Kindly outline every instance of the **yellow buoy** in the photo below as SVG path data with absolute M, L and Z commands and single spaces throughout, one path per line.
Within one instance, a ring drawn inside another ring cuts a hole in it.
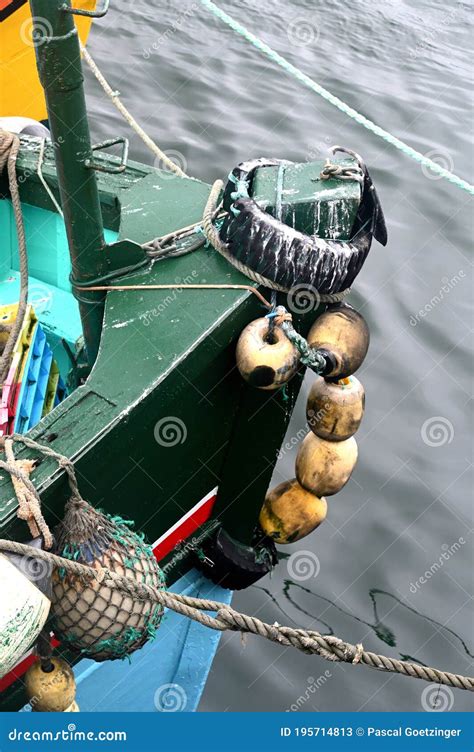
M 51 658 L 52 670 L 48 671 L 44 670 L 40 661 L 36 661 L 28 670 L 25 676 L 25 686 L 28 699 L 33 711 L 38 712 L 77 712 L 74 707 L 76 692 L 76 686 L 73 671 L 67 662 L 58 657 Z
M 348 481 L 356 463 L 358 453 L 356 440 L 352 437 L 343 441 L 335 442 L 322 439 L 310 432 L 303 441 L 299 449 L 296 460 L 296 476 L 300 484 L 309 491 L 318 496 L 332 495 L 338 492 Z
M 282 544 L 288 544 L 299 540 L 309 534 L 323 522 L 327 513 L 327 501 L 323 498 L 319 498 L 302 487 L 296 479 L 283 482 L 267 493 L 260 515 L 259 522 L 264 532 L 276 542 Z
M 270 390 L 278 388 L 290 380 L 297 370 L 299 363 L 299 353 L 280 328 L 275 327 L 271 330 L 268 318 L 260 318 L 246 326 L 239 338 L 236 351 L 237 366 L 243 378 L 251 385 L 266 390 Z
M 369 330 L 366 322 L 362 315 L 346 304 L 339 304 L 333 306 L 317 319 L 310 330 L 307 340 L 311 347 L 325 351 L 332 366 L 328 372 L 324 374 L 326 378 L 330 377 L 336 379 L 348 377 L 358 369 L 364 360 L 368 349 L 370 338 Z
M 354 375 L 336 382 L 330 382 L 318 376 L 312 385 L 308 396 L 306 413 L 309 426 L 315 435 L 329 441 L 343 441 L 354 435 L 358 429 L 364 413 L 365 399 L 364 387 Z

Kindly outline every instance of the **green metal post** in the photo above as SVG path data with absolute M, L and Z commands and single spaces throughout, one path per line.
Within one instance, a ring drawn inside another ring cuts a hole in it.
M 80 286 L 91 282 L 106 272 L 104 248 L 105 244 L 97 183 L 94 170 L 87 166 L 87 160 L 93 160 L 84 93 L 79 41 L 73 15 L 64 8 L 71 8 L 70 0 L 30 0 L 31 12 L 34 22 L 34 38 L 39 76 L 45 92 L 49 123 L 54 147 L 61 201 L 67 234 L 72 267 L 72 283 Z M 97 355 L 101 333 L 104 305 L 104 294 L 81 291 L 79 304 L 88 361 L 92 365 Z

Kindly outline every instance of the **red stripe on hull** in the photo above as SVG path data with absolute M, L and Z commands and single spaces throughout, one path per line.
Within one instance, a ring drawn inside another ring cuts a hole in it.
M 161 561 L 166 556 L 180 543 L 188 538 L 203 524 L 210 518 L 217 495 L 217 488 L 206 496 L 187 513 L 169 530 L 154 543 L 152 547 L 157 561 Z M 15 668 L 0 680 L 0 693 L 9 687 L 23 675 L 34 662 L 36 658 L 33 654 L 29 654 L 19 662 Z M 57 647 L 59 643 L 53 636 L 52 641 L 53 647 Z

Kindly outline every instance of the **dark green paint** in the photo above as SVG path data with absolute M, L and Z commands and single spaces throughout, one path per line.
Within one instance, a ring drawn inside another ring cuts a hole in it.
M 30 0 L 31 13 L 42 43 L 36 47 L 38 72 L 45 94 L 49 121 L 54 147 L 62 209 L 65 218 L 72 268 L 72 278 L 82 284 L 101 276 L 105 272 L 106 264 L 103 251 L 105 244 L 97 185 L 94 171 L 86 166 L 87 160 L 93 160 L 84 93 L 79 41 L 73 15 L 61 9 L 65 6 L 71 7 L 69 0 Z M 102 322 L 104 294 L 98 293 L 82 293 L 79 305 L 88 359 L 92 365 L 97 354 Z M 49 36 L 44 36 L 44 27 L 51 31 Z
M 212 524 L 201 527 L 191 539 L 197 546 L 218 521 L 231 535 L 244 543 L 250 541 L 302 379 L 302 373 L 294 378 L 287 389 L 271 393 L 251 389 L 243 383 L 235 364 L 235 345 L 244 326 L 267 311 L 252 293 L 240 290 L 180 290 L 108 292 L 97 360 L 86 382 L 31 431 L 30 435 L 74 460 L 83 497 L 107 512 L 133 519 L 149 540 L 153 542 L 215 486 L 220 488 Z M 201 217 L 210 187 L 197 180 L 174 178 L 148 167 L 131 162 L 122 175 L 99 174 L 99 200 L 111 229 L 119 229 L 119 243 L 130 241 L 129 247 L 197 221 Z M 212 248 L 202 248 L 189 255 L 156 263 L 119 279 L 121 284 L 249 283 Z M 69 490 L 64 477 L 53 461 L 44 458 L 31 476 L 41 495 L 46 519 L 52 527 L 61 519 Z M 18 162 L 23 200 L 41 207 L 50 201 L 33 168 L 37 163 L 37 143 L 23 138 Z M 26 524 L 16 518 L 17 505 L 9 478 L 0 479 L 0 535 L 24 541 L 29 536 Z M 185 440 L 166 447 L 155 440 L 156 422 L 171 416 L 185 425 Z M 163 561 L 169 585 L 190 565 L 190 546 L 179 555 L 176 551 Z M 45 156 L 44 173 L 54 191 L 57 181 L 48 149 Z M 296 324 L 303 334 L 318 312 L 313 312 Z M 31 450 L 17 450 L 18 457 L 32 457 Z M 95 158 L 114 162 L 114 158 L 98 153 Z
M 253 196 L 262 208 L 274 215 L 278 201 L 277 192 L 281 187 L 281 217 L 282 221 L 307 234 L 317 234 L 321 237 L 343 240 L 349 239 L 360 200 L 360 187 L 356 181 L 322 180 L 319 175 L 325 164 L 322 160 L 297 164 L 288 164 L 283 171 L 283 178 L 280 187 L 278 179 L 279 167 L 267 167 L 258 170 L 253 181 Z M 358 163 L 350 159 L 336 160 L 338 164 L 355 167 Z

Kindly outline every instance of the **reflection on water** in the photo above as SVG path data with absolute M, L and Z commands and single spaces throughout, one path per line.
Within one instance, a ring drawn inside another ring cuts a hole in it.
M 317 603 L 310 612 L 301 606 L 292 595 L 292 590 L 299 590 L 312 596 L 311 600 L 321 601 L 325 603 L 356 621 L 369 627 L 381 641 L 392 647 L 397 646 L 397 639 L 392 629 L 381 621 L 378 614 L 377 596 L 383 595 L 393 600 L 403 608 L 432 624 L 441 631 L 447 632 L 459 643 L 463 650 L 469 657 L 474 658 L 474 653 L 471 653 L 464 639 L 448 626 L 424 614 L 420 613 L 408 604 L 403 602 L 395 595 L 384 590 L 373 589 L 367 592 L 372 604 L 373 616 L 373 621 L 368 621 L 345 609 L 335 602 L 311 590 L 300 583 L 296 583 L 285 579 L 282 590 L 283 595 L 296 610 L 312 619 L 312 628 L 326 635 L 333 635 L 345 639 L 344 635 L 338 635 L 327 621 L 319 618 Z M 258 589 L 262 590 L 288 620 L 289 624 L 300 626 L 283 607 L 281 599 L 279 600 L 268 590 L 261 586 L 254 586 Z M 415 659 L 406 653 L 400 653 L 400 659 L 422 663 L 419 659 Z M 390 611 L 383 618 L 388 618 Z M 321 624 L 323 628 L 315 626 Z

